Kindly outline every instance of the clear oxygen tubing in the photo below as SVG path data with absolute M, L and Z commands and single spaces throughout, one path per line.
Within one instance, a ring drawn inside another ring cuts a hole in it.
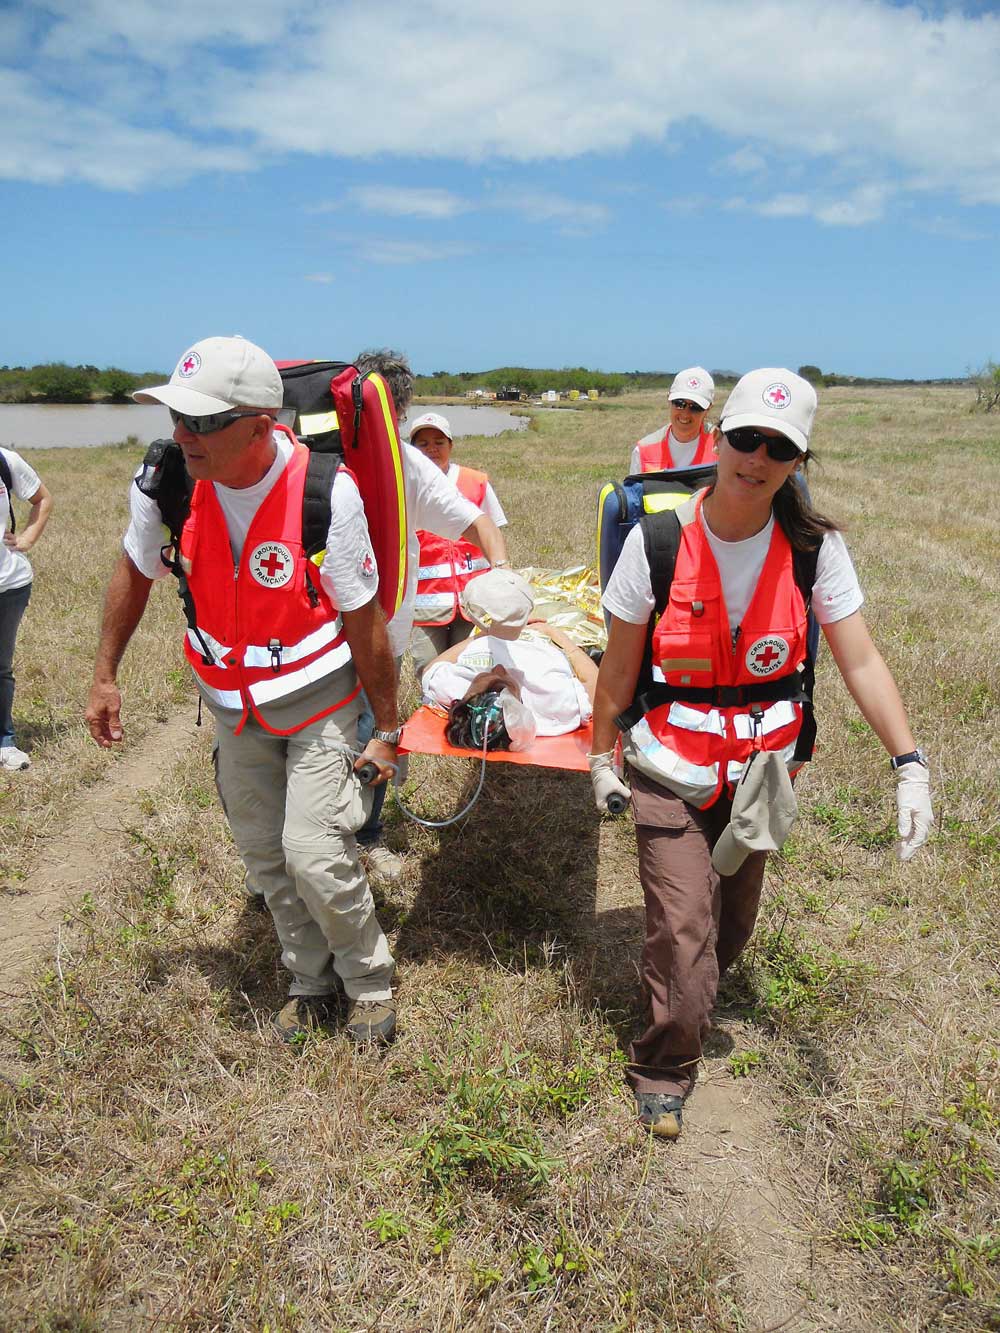
M 482 749 L 479 780 L 472 797 L 460 811 L 447 819 L 439 820 L 431 820 L 423 818 L 407 807 L 401 798 L 398 786 L 394 788 L 393 793 L 395 801 L 399 809 L 407 818 L 423 827 L 434 829 L 441 829 L 451 826 L 465 817 L 472 809 L 479 799 L 485 780 L 489 739 L 489 727 L 485 731 Z

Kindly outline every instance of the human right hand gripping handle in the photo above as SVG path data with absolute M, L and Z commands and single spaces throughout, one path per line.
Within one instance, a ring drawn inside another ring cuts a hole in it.
M 615 814 L 622 813 L 631 797 L 631 790 L 615 773 L 613 763 L 614 751 L 610 750 L 602 753 L 587 755 L 596 804 L 599 811 Z

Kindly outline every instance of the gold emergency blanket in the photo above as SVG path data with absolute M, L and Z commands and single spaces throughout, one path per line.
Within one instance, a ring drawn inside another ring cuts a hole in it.
M 517 571 L 531 584 L 535 594 L 535 615 L 562 629 L 581 647 L 604 649 L 608 640 L 600 603 L 600 589 L 596 573 L 588 567 L 578 566 L 561 571 L 534 567 L 524 567 Z

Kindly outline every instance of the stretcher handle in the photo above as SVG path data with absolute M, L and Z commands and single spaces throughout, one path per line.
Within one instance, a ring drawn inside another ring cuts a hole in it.
M 607 798 L 606 807 L 609 813 L 616 816 L 622 814 L 625 810 L 628 804 L 628 798 L 618 793 L 614 793 Z
M 371 761 L 367 761 L 360 769 L 356 770 L 359 781 L 365 786 L 370 786 L 377 782 L 379 775 L 379 770 L 377 765 Z

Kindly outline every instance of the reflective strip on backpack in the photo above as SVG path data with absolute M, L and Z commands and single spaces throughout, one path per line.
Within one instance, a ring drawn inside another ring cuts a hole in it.
M 322 435 L 339 429 L 339 422 L 336 411 L 330 411 L 308 415 L 300 414 L 299 423 L 299 429 L 300 433 L 307 436 Z
M 281 663 L 288 664 L 299 661 L 325 647 L 337 638 L 342 628 L 342 621 L 339 615 L 334 620 L 321 626 L 295 645 L 282 645 L 280 651 Z M 259 668 L 272 666 L 273 654 L 269 645 L 248 644 L 244 654 L 244 666 L 251 668 Z
M 249 695 L 254 704 L 259 706 L 294 693 L 322 679 L 350 663 L 351 659 L 350 647 L 346 641 L 321 657 L 295 671 L 259 680 L 249 686 Z

